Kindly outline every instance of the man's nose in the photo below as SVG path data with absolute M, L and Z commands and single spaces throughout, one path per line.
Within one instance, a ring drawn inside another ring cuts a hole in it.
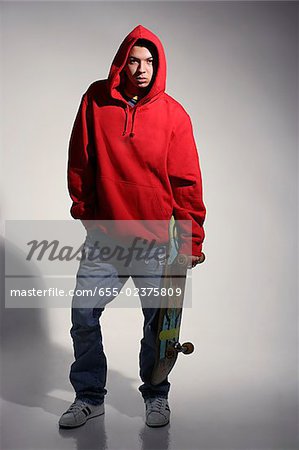
M 145 63 L 141 62 L 139 65 L 139 71 L 142 73 L 146 71 L 145 68 Z

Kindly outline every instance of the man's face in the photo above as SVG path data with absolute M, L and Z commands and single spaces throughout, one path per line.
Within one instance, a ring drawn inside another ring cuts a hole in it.
M 127 75 L 129 84 L 140 89 L 148 87 L 150 83 L 153 76 L 153 57 L 150 51 L 145 47 L 133 46 L 129 54 L 125 68 L 125 72 Z

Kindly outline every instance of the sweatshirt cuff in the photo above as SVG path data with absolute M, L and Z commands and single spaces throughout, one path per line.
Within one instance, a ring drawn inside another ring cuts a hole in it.
M 82 201 L 80 202 L 73 202 L 70 211 L 71 216 L 75 219 L 90 221 L 94 220 L 94 206 L 91 204 Z
M 190 242 L 183 242 L 179 247 L 179 253 L 188 255 L 192 256 L 200 256 L 202 253 L 202 244 L 198 244 L 192 241 L 192 246 Z

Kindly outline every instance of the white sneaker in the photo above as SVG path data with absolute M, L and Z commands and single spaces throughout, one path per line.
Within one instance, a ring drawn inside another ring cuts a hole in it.
M 75 400 L 70 406 L 68 410 L 64 412 L 60 418 L 59 423 L 60 428 L 73 428 L 85 424 L 88 419 L 104 414 L 104 403 L 97 405 L 93 405 L 79 399 L 75 399 Z
M 167 398 L 159 397 L 154 398 L 150 398 L 145 400 L 146 410 L 146 424 L 151 427 L 159 427 L 167 425 L 169 422 L 170 414 L 170 410 Z

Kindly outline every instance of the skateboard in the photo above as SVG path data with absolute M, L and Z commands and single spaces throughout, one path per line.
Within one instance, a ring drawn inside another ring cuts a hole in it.
M 194 345 L 190 342 L 186 342 L 181 345 L 179 341 L 180 328 L 182 316 L 182 311 L 187 273 L 188 259 L 187 255 L 182 254 L 178 254 L 170 264 L 166 262 L 163 277 L 163 287 L 167 295 L 161 296 L 161 308 L 159 314 L 156 341 L 156 359 L 154 368 L 152 372 L 151 381 L 152 385 L 157 385 L 164 381 L 174 366 L 176 362 L 179 353 L 190 354 L 194 351 Z

